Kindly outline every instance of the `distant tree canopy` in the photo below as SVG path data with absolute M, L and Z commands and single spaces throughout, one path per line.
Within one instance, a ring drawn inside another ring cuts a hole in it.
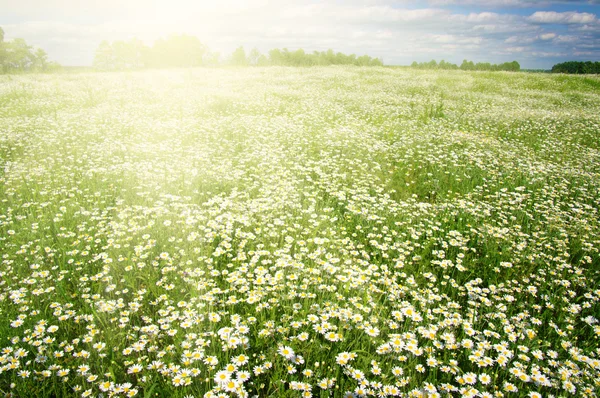
M 584 62 L 580 61 L 569 61 L 553 65 L 551 72 L 554 73 L 582 74 L 600 74 L 600 62 L 596 62 L 588 61 Z
M 464 59 L 460 66 L 442 60 L 438 63 L 434 60 L 420 63 L 414 61 L 410 67 L 424 69 L 464 70 L 475 71 L 520 71 L 520 65 L 517 61 L 507 62 L 499 64 L 483 63 L 475 63 Z
M 16 38 L 10 41 L 4 41 L 5 34 L 3 30 L 0 26 L 0 73 L 10 73 L 26 71 L 35 71 L 39 72 L 48 71 L 59 67 L 58 63 L 50 62 L 46 53 L 43 49 L 33 47 L 27 44 L 25 40 L 21 38 Z
M 199 66 L 211 63 L 211 57 L 207 47 L 194 36 L 182 35 L 174 35 L 164 39 L 157 40 L 152 47 L 147 46 L 140 40 L 135 38 L 128 41 L 101 42 L 96 52 L 93 64 L 97 69 L 108 70 L 114 70 L 148 68 L 185 67 Z
M 322 52 L 316 51 L 307 54 L 302 48 L 295 51 L 289 51 L 287 48 L 270 50 L 268 56 L 268 64 L 272 65 L 295 66 L 314 66 L 337 65 L 377 66 L 383 66 L 382 60 L 377 58 L 373 58 L 367 55 L 357 56 L 354 54 L 347 55 L 340 52 L 335 52 L 331 49 Z
M 231 56 L 230 63 L 235 66 L 245 66 L 249 65 L 249 61 L 246 55 L 245 51 L 243 47 L 238 47 L 232 54 Z
M 208 48 L 195 37 L 186 35 L 177 35 L 164 39 L 160 39 L 155 42 L 152 47 L 147 46 L 137 39 L 132 39 L 128 41 L 115 41 L 111 43 L 104 41 L 97 48 L 94 61 L 94 67 L 103 70 L 116 70 L 145 68 L 188 67 L 214 65 L 221 63 L 219 54 L 210 52 Z M 233 66 L 266 66 L 270 65 L 289 66 L 346 65 L 371 66 L 379 66 L 383 65 L 381 60 L 367 55 L 357 56 L 353 54 L 348 55 L 330 50 L 322 52 L 315 51 L 310 54 L 301 49 L 290 51 L 286 49 L 273 49 L 265 55 L 255 48 L 247 54 L 243 47 L 239 47 L 223 62 Z

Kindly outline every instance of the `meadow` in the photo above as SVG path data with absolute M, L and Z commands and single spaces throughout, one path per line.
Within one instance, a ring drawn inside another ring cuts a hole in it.
M 393 396 L 534 397 L 599 396 L 600 377 L 600 77 L 498 72 L 430 71 L 373 67 L 269 68 L 191 69 L 128 72 L 0 76 L 0 394 L 12 397 L 334 397 Z

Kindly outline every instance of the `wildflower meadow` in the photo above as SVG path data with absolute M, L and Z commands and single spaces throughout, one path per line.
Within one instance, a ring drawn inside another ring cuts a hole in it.
M 0 76 L 0 394 L 7 397 L 535 397 L 599 396 L 600 387 L 600 77 L 500 72 L 433 71 L 402 68 L 334 66 L 322 68 L 256 67 Z

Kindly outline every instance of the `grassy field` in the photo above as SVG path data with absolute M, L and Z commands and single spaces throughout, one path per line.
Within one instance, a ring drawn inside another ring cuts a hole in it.
M 172 70 L 124 73 L 0 76 L 0 393 L 9 396 L 274 397 L 451 396 L 598 396 L 600 385 L 600 79 L 596 77 L 348 67 Z

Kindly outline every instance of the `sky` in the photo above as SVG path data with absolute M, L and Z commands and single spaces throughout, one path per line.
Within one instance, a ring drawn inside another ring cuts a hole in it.
M 363 54 L 382 58 L 386 65 L 407 65 L 414 61 L 444 60 L 460 64 L 463 59 L 496 63 L 517 60 L 524 69 L 548 69 L 556 63 L 568 60 L 585 60 L 600 61 L 600 0 L 522 0 L 304 0 L 91 0 L 0 0 L 0 27 L 4 28 L 6 39 L 22 37 L 30 44 L 47 50 L 49 58 L 62 64 L 76 66 L 91 65 L 97 47 L 102 40 L 124 40 L 136 37 L 151 45 L 156 39 L 173 34 L 194 34 L 212 50 L 226 56 L 239 46 L 244 46 L 247 51 L 255 47 L 264 53 L 273 48 L 304 49 L 308 51 L 332 49 L 346 53 Z

